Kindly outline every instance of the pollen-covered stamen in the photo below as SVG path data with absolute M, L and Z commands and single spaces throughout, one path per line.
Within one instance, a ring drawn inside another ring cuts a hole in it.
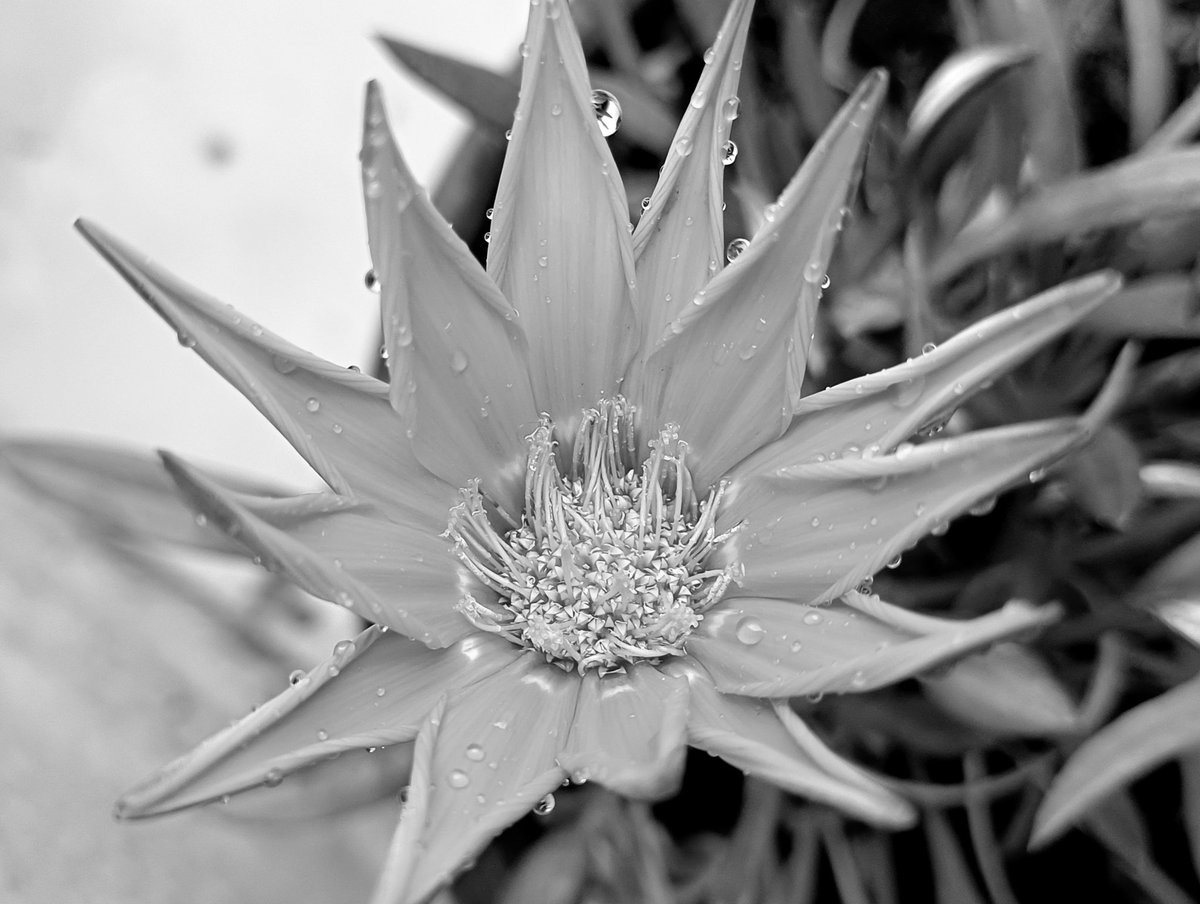
M 495 529 L 476 481 L 461 491 L 461 502 L 452 509 L 447 533 L 465 565 L 499 596 L 498 602 L 482 602 L 468 595 L 458 608 L 477 627 L 544 653 L 549 660 L 583 671 L 592 668 L 607 672 L 627 662 L 650 661 L 683 653 L 686 638 L 735 578 L 735 566 L 707 571 L 703 565 L 713 550 L 730 536 L 716 533 L 715 518 L 724 485 L 699 502 L 686 463 L 687 446 L 669 424 L 650 445 L 651 453 L 638 469 L 631 408 L 618 396 L 582 413 L 568 477 L 559 474 L 552 422 L 545 416 L 530 437 L 522 524 L 502 534 Z

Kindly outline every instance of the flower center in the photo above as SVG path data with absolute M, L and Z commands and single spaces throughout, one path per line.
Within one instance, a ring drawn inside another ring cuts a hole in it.
M 461 491 L 462 501 L 452 509 L 447 534 L 454 541 L 457 555 L 499 598 L 484 602 L 467 593 L 457 608 L 477 627 L 544 654 L 548 660 L 568 669 L 618 671 L 626 664 L 683 654 L 685 640 L 735 577 L 736 566 L 707 571 L 703 565 L 711 552 L 733 532 L 716 535 L 715 519 L 724 484 L 699 502 L 685 462 L 687 447 L 672 424 L 661 430 L 640 470 L 634 467 L 636 445 L 631 407 L 619 396 L 583 412 L 568 477 L 559 473 L 552 423 L 546 415 L 529 439 L 524 514 L 520 523 L 501 533 L 492 524 L 477 482 Z

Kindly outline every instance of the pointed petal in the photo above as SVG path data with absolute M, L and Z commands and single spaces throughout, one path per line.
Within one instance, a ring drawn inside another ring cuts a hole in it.
M 609 675 L 601 679 L 592 671 L 584 677 L 575 716 L 565 748 L 559 756 L 559 763 L 574 778 L 592 780 L 622 795 L 639 798 L 658 799 L 671 795 L 679 786 L 687 743 L 688 684 L 684 680 L 664 674 L 651 666 L 635 666 L 625 676 Z
M 525 437 L 537 426 L 537 414 L 527 374 L 525 339 L 511 306 L 417 184 L 392 139 L 378 87 L 372 82 L 367 91 L 362 152 L 364 194 L 372 257 L 381 288 L 384 341 L 389 354 L 392 404 L 410 427 L 414 452 L 425 467 L 458 488 L 478 476 L 490 498 L 505 504 L 511 515 L 520 512 L 526 451 Z
M 746 570 L 740 587 L 746 594 L 785 598 L 816 604 L 834 599 L 880 569 L 930 531 L 1016 483 L 1026 481 L 1082 443 L 1089 434 L 1082 420 L 1062 419 L 987 430 L 918 446 L 902 446 L 893 455 L 805 464 L 781 470 L 776 476 L 738 477 L 732 484 L 718 516 L 717 530 L 728 530 L 740 521 L 745 523 L 715 554 L 716 568 L 737 560 Z
M 1103 800 L 1159 764 L 1200 745 L 1200 719 L 1195 718 L 1200 709 L 1200 677 L 1194 677 L 1169 691 L 1128 711 L 1082 744 L 1053 782 L 1036 816 L 1031 846 L 1037 848 L 1049 843 Z
M 737 467 L 736 473 L 763 473 L 782 467 L 847 454 L 847 450 L 875 447 L 888 453 L 926 424 L 939 420 L 979 389 L 1032 354 L 1039 347 L 1064 332 L 1115 294 L 1120 285 L 1120 276 L 1107 270 L 1059 285 L 1020 304 L 990 316 L 965 329 L 935 349 L 905 363 L 834 386 L 803 399 L 795 408 L 795 419 L 784 437 L 766 446 Z
M 384 624 L 431 647 L 445 647 L 475 630 L 454 608 L 464 591 L 487 593 L 459 566 L 446 540 L 429 531 L 391 521 L 370 506 L 327 493 L 273 500 L 233 493 L 173 456 L 164 453 L 164 465 L 192 504 L 217 526 L 253 550 L 265 566 L 282 573 L 307 592 L 351 609 L 367 620 Z
M 264 784 L 273 784 L 285 775 L 342 752 L 412 741 L 429 710 L 445 692 L 483 680 L 521 654 L 518 648 L 500 639 L 474 633 L 448 650 L 433 651 L 416 642 L 372 626 L 354 640 L 339 644 L 331 657 L 276 696 L 127 793 L 117 804 L 118 816 L 141 817 L 173 811 Z
M 178 332 L 181 342 L 194 350 L 259 409 L 334 491 L 378 503 L 390 511 L 419 517 L 434 523 L 443 522 L 456 492 L 420 466 L 410 453 L 401 420 L 387 403 L 387 386 L 372 378 L 333 364 L 301 350 L 184 283 L 94 224 L 81 220 L 75 225 L 88 241 L 152 307 Z
M 675 421 L 697 456 L 696 483 L 707 487 L 740 459 L 784 432 L 796 404 L 823 280 L 844 213 L 857 179 L 873 120 L 884 98 L 886 77 L 880 71 L 869 77 L 846 104 L 780 197 L 776 209 L 735 262 L 718 274 L 679 311 L 650 356 L 645 373 L 643 416 L 649 425 Z
M 413 769 L 412 788 L 428 796 L 410 805 L 402 816 L 396 836 L 412 843 L 393 846 L 385 872 L 386 895 L 376 894 L 374 901 L 419 902 L 445 883 L 493 837 L 532 809 L 539 799 L 558 787 L 565 774 L 555 761 L 569 730 L 580 680 L 542 662 L 529 653 L 480 684 L 449 696 L 442 714 L 423 728 Z M 428 756 L 422 756 L 422 745 L 428 743 Z
M 530 376 L 537 408 L 564 425 L 577 420 L 582 409 L 593 406 L 603 394 L 614 392 L 634 349 L 633 264 L 625 196 L 616 166 L 595 119 L 583 55 L 566 0 L 548 0 L 531 6 L 520 100 L 496 198 L 487 270 L 517 309 L 530 344 Z
M 650 352 L 668 324 L 724 263 L 723 184 L 722 146 L 728 140 L 738 105 L 737 93 L 743 50 L 754 0 L 735 0 L 729 7 L 689 105 L 680 122 L 647 209 L 639 221 L 632 240 L 637 267 L 643 357 Z
M 800 796 L 835 807 L 855 817 L 881 827 L 898 828 L 911 825 L 914 815 L 911 805 L 846 762 L 834 771 L 817 760 L 797 743 L 769 704 L 759 700 L 719 693 L 707 676 L 696 665 L 674 660 L 663 668 L 667 673 L 687 678 L 692 689 L 688 731 L 690 744 L 720 757 L 736 767 Z M 840 758 L 825 748 L 824 753 L 831 762 Z
M 789 697 L 807 694 L 865 692 L 900 681 L 1007 638 L 1041 627 L 1059 616 L 1055 607 L 1035 608 L 1017 601 L 983 617 L 967 620 L 948 620 L 916 615 L 861 594 L 850 593 L 858 607 L 841 600 L 819 608 L 776 599 L 741 598 L 726 600 L 710 611 L 688 641 L 688 652 L 706 668 L 719 691 L 758 697 Z

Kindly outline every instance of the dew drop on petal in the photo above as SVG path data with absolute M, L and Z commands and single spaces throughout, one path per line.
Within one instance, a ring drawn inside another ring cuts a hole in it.
M 1030 483 L 1037 483 L 1041 481 L 1045 478 L 1047 471 L 1045 468 L 1038 468 L 1029 473 L 1028 478 Z
M 489 221 L 493 219 L 495 211 L 494 208 L 488 208 L 485 212 L 485 216 Z
M 725 141 L 721 148 L 721 162 L 724 166 L 728 166 L 734 163 L 738 155 L 738 145 L 731 139 Z
M 592 91 L 591 100 L 595 117 L 602 135 L 606 138 L 611 137 L 620 127 L 622 116 L 621 104 L 612 93 L 602 89 L 596 89 Z
M 562 110 L 562 106 L 556 103 L 551 106 L 550 112 L 553 117 L 557 117 L 561 116 Z
M 291 672 L 288 677 L 288 681 L 289 685 L 294 686 L 298 685 L 307 677 L 307 673 L 303 670 L 298 669 Z
M 651 205 L 651 199 L 648 197 L 644 197 L 640 203 L 640 207 L 643 212 L 647 211 Z
M 680 137 L 675 141 L 674 148 L 677 154 L 682 157 L 687 157 L 692 153 L 693 147 L 693 143 L 691 138 L 685 135 Z
M 556 803 L 555 798 L 553 793 L 548 793 L 540 799 L 534 807 L 533 812 L 539 816 L 546 816 L 554 810 Z
M 466 788 L 470 781 L 467 773 L 461 770 L 455 769 L 450 772 L 447 777 L 447 781 L 450 787 L 457 789 Z
M 803 645 L 800 641 L 796 640 L 790 644 L 790 649 L 792 653 L 799 653 L 803 649 Z
M 707 98 L 707 93 L 705 89 L 701 87 L 697 87 L 693 93 L 690 100 L 690 105 L 694 108 L 698 109 L 702 108 Z
M 934 351 L 937 347 L 936 343 L 932 342 L 926 342 L 922 347 L 922 354 L 928 354 Z
M 327 731 L 323 729 L 317 729 L 316 736 L 318 741 L 323 742 L 329 740 L 329 735 Z
M 343 428 L 341 424 L 337 423 L 332 423 L 331 429 L 333 433 L 339 435 L 343 433 Z
M 891 569 L 895 569 L 899 567 L 902 561 L 902 555 L 897 554 L 886 563 L 886 568 Z
M 511 141 L 513 135 L 513 131 L 511 128 L 505 131 L 505 137 L 506 141 Z
M 272 355 L 272 362 L 274 369 L 279 373 L 285 375 L 292 373 L 297 369 L 296 363 L 288 358 L 278 355 Z
M 306 410 L 312 413 L 317 413 L 320 409 L 320 402 L 316 397 L 311 397 L 306 400 L 305 405 Z
M 823 616 L 820 612 L 814 611 L 810 611 L 804 615 L 803 620 L 804 624 L 812 626 L 820 624 L 823 620 Z
M 283 777 L 283 773 L 278 769 L 269 769 L 264 776 L 264 784 L 268 787 L 276 787 L 281 784 Z
M 367 289 L 374 293 L 379 294 L 381 290 L 381 284 L 374 269 L 368 269 L 364 276 L 364 284 Z
M 485 757 L 485 753 L 482 747 L 477 744 L 471 744 L 466 749 L 465 754 L 468 759 L 477 762 L 482 761 Z
M 894 451 L 894 455 L 897 460 L 904 460 L 911 456 L 916 447 L 911 443 L 905 442 L 898 445 Z
M 764 629 L 758 620 L 750 616 L 746 616 L 738 621 L 735 630 L 735 635 L 738 641 L 747 646 L 752 646 L 761 642 L 764 636 Z
M 469 363 L 467 356 L 462 350 L 455 350 L 451 356 L 450 365 L 454 373 L 461 374 L 467 370 Z
M 376 689 L 376 697 L 382 697 L 386 695 L 387 687 L 381 686 Z
M 818 284 L 822 282 L 825 277 L 824 269 L 819 261 L 809 261 L 803 272 L 803 277 L 806 282 L 813 284 Z
M 739 114 L 740 104 L 739 98 L 735 95 L 727 98 L 722 107 L 722 114 L 727 121 L 732 121 L 738 118 Z
M 196 342 L 195 338 L 184 332 L 180 332 L 177 336 L 178 342 L 182 347 L 190 349 L 196 347 Z
M 810 525 L 814 528 L 820 527 L 820 521 L 818 517 L 813 517 L 810 521 Z
M 702 59 L 705 64 L 711 64 L 715 58 L 715 52 L 714 48 L 710 46 L 704 51 Z
M 732 263 L 745 251 L 749 244 L 748 240 L 744 238 L 736 238 L 729 243 L 726 249 L 726 256 L 728 261 Z

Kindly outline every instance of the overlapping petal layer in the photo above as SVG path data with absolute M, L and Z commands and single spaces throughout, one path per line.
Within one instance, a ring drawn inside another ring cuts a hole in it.
M 887 453 L 929 423 L 939 420 L 977 391 L 1073 325 L 1116 293 L 1121 284 L 1118 274 L 1103 271 L 1061 285 L 982 320 L 927 353 L 902 364 L 844 382 L 802 399 L 795 409 L 795 419 L 784 436 L 762 448 L 736 467 L 735 474 L 767 473 L 778 468 L 850 454 L 873 446 Z
M 279 499 L 243 496 L 227 490 L 171 455 L 163 455 L 166 467 L 192 503 L 217 525 L 253 550 L 266 567 L 282 572 L 305 591 L 349 608 L 367 619 L 388 626 L 431 647 L 444 647 L 468 635 L 474 629 L 453 607 L 464 591 L 485 595 L 489 592 L 458 565 L 445 540 L 431 531 L 388 520 L 370 506 L 329 493 Z
M 916 615 L 851 591 L 846 599 L 818 607 L 775 599 L 740 598 L 725 601 L 709 612 L 689 642 L 689 653 L 708 670 L 718 691 L 758 697 L 787 697 L 805 694 L 864 692 L 903 680 L 1006 638 L 1038 628 L 1057 618 L 1058 609 L 1015 603 L 973 620 L 955 621 Z
M 566 773 L 556 760 L 569 731 L 579 689 L 579 680 L 527 653 L 481 683 L 449 695 L 444 706 L 422 728 L 412 775 L 412 793 L 396 833 L 400 844 L 393 844 L 375 900 L 421 901 L 451 876 L 493 836 L 533 808 L 540 798 L 559 786 Z
M 341 752 L 411 742 L 433 705 L 446 692 L 482 681 L 520 656 L 520 650 L 501 640 L 476 634 L 445 650 L 435 651 L 374 626 L 336 648 L 333 655 L 275 697 L 129 792 L 117 803 L 119 816 L 140 817 L 163 813 L 222 797 L 258 785 L 275 783 L 289 773 Z
M 611 675 L 600 678 L 593 671 L 582 679 L 578 705 L 567 742 L 559 758 L 559 763 L 573 778 L 594 781 L 619 793 L 638 798 L 658 798 L 667 796 L 676 791 L 682 775 L 687 739 L 688 684 L 684 680 L 666 675 L 652 667 L 635 667 L 626 675 Z
M 878 71 L 869 76 L 845 105 L 792 180 L 746 249 L 679 309 L 647 361 L 640 390 L 645 424 L 675 423 L 696 454 L 694 473 L 698 486 L 710 486 L 743 457 L 784 432 L 798 400 L 818 302 L 845 208 L 856 184 L 872 123 L 885 94 L 886 77 Z
M 392 138 L 378 88 L 373 82 L 367 91 L 362 152 L 364 194 L 372 258 L 381 289 L 383 330 L 391 377 L 391 400 L 411 430 L 413 450 L 427 468 L 458 488 L 477 477 L 491 498 L 519 516 L 526 450 L 525 437 L 535 429 L 538 417 L 528 379 L 526 342 L 515 311 L 415 181 Z
M 764 701 L 720 693 L 706 674 L 694 664 L 677 660 L 665 666 L 664 671 L 688 679 L 692 691 L 687 734 L 690 744 L 718 756 L 750 774 L 768 781 L 799 795 L 834 806 L 864 820 L 883 827 L 900 828 L 911 824 L 915 815 L 911 805 L 848 763 L 842 768 L 832 770 L 801 747 L 784 726 L 770 705 Z M 825 749 L 821 758 L 837 759 L 835 754 Z
M 638 280 L 638 304 L 642 342 L 638 362 L 639 367 L 653 350 L 667 325 L 725 262 L 722 152 L 738 110 L 737 88 L 753 0 L 735 0 L 729 7 L 707 63 L 675 135 L 649 204 L 634 230 L 632 241 Z
M 387 387 L 377 380 L 320 359 L 279 338 L 228 307 L 197 291 L 95 225 L 81 220 L 76 225 L 80 232 L 119 273 L 178 333 L 181 343 L 195 351 L 254 404 L 334 491 L 380 504 L 391 515 L 441 529 L 456 488 L 448 486 L 421 467 L 409 449 L 401 421 L 387 403 Z
M 1082 421 L 1061 419 L 976 432 L 951 439 L 898 448 L 896 454 L 796 465 L 771 476 L 738 477 L 733 483 L 718 518 L 718 530 L 728 529 L 741 522 L 744 526 L 714 555 L 718 563 L 739 561 L 746 570 L 738 594 L 803 600 L 814 604 L 832 600 L 874 573 L 929 532 L 1063 456 L 1087 437 Z
M 546 0 L 531 5 L 520 98 L 495 202 L 487 271 L 517 310 L 530 346 L 530 379 L 538 412 L 547 411 L 569 437 L 582 409 L 591 407 L 604 395 L 614 393 L 635 348 L 634 269 L 625 197 L 618 170 L 596 123 L 584 57 L 565 0 Z

